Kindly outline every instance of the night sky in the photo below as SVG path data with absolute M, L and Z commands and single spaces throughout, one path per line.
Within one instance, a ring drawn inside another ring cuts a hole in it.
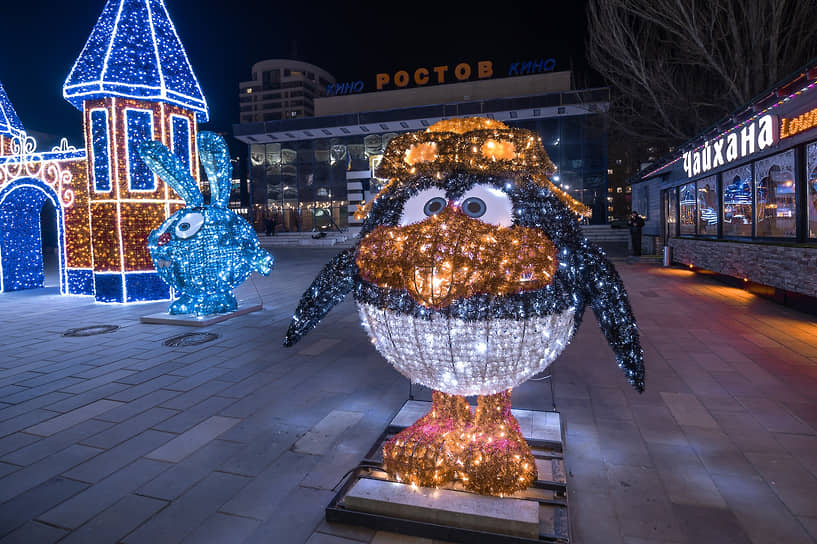
M 364 80 L 367 90 L 374 87 L 374 74 L 442 65 L 453 67 L 459 62 L 494 61 L 496 78 L 514 61 L 555 57 L 557 71 L 573 67 L 578 86 L 596 86 L 602 83 L 586 69 L 584 1 L 523 3 L 497 2 L 496 9 L 478 9 L 475 2 L 372 3 L 251 0 L 166 0 L 167 6 L 209 104 L 211 120 L 203 128 L 232 134 L 231 125 L 238 120 L 238 81 L 249 80 L 252 63 L 269 58 L 295 58 L 318 65 L 333 74 L 339 82 Z M 57 143 L 60 136 L 67 136 L 73 145 L 82 146 L 81 114 L 61 97 L 63 83 L 104 6 L 104 0 L 41 0 L 6 2 L 3 8 L 3 52 L 0 58 L 0 78 L 25 128 L 39 139 L 41 150 Z

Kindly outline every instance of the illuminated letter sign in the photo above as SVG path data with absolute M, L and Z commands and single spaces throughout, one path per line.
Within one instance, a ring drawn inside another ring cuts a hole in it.
M 377 91 L 387 89 L 392 84 L 398 88 L 405 88 L 412 82 L 417 86 L 422 86 L 432 83 L 443 84 L 448 82 L 447 75 L 452 72 L 455 81 L 468 81 L 474 73 L 479 80 L 492 77 L 494 73 L 493 61 L 478 61 L 475 69 L 467 62 L 458 63 L 451 71 L 448 65 L 435 66 L 431 68 L 421 67 L 411 72 L 407 70 L 398 70 L 392 75 L 388 73 L 380 73 L 375 76 L 375 87 Z M 544 66 L 547 62 L 543 61 L 540 65 Z
M 714 140 L 709 140 L 701 147 L 694 151 L 688 151 L 683 154 L 683 167 L 688 177 L 693 177 L 763 150 L 775 144 L 777 140 L 775 118 L 771 115 L 767 115 L 744 125 L 740 129 L 736 129 Z M 783 137 L 783 129 L 781 125 L 781 137 Z
M 556 62 L 554 58 L 547 58 L 549 59 L 544 59 L 521 61 L 511 63 L 508 72 L 508 76 L 514 76 L 550 72 L 555 69 Z
M 328 84 L 326 90 L 326 96 L 332 96 L 345 95 L 355 93 L 359 93 L 363 91 L 364 87 L 363 81 L 359 80 L 357 81 L 341 83 Z
M 780 138 L 786 138 L 815 127 L 817 124 L 817 109 L 814 109 L 805 113 L 793 118 L 785 118 L 780 121 Z

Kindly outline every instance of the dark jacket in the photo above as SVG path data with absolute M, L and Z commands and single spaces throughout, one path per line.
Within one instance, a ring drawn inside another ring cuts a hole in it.
M 639 215 L 634 217 L 632 216 L 628 219 L 627 223 L 630 228 L 631 232 L 638 232 L 644 227 L 645 223 L 644 219 Z

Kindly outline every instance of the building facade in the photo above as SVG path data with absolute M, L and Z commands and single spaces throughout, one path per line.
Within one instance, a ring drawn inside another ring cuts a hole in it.
M 487 116 L 515 127 L 527 128 L 538 133 L 551 159 L 560 170 L 552 179 L 574 197 L 593 209 L 592 223 L 607 222 L 607 112 L 610 92 L 606 89 L 571 90 L 569 71 L 508 78 L 322 98 L 315 100 L 316 112 L 332 112 L 320 117 L 234 125 L 234 137 L 248 144 L 253 215 L 259 230 L 262 222 L 273 222 L 276 230 L 307 231 L 336 226 L 340 228 L 357 226 L 353 214 L 359 203 L 372 197 L 383 183 L 372 175 L 388 143 L 398 133 L 426 128 L 438 120 L 452 117 Z M 374 104 L 383 109 L 367 109 Z
M 335 78 L 320 67 L 300 61 L 284 59 L 268 59 L 254 64 L 252 68 L 252 79 L 239 83 L 240 123 L 253 123 L 307 117 L 315 116 L 314 101 L 325 92 L 327 86 L 334 84 Z
M 814 269 L 817 259 L 817 70 L 812 66 L 805 68 L 795 77 L 784 82 L 708 133 L 700 136 L 641 173 L 633 182 L 633 208 L 647 217 L 644 233 L 653 236 L 672 248 L 674 261 L 697 268 L 713 271 L 768 290 L 783 298 L 801 295 L 817 298 L 817 276 Z

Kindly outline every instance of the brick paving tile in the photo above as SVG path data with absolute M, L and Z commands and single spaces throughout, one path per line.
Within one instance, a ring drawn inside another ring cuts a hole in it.
M 23 493 L 4 503 L 0 509 L 0 537 L 9 533 L 23 525 L 27 522 L 89 487 L 87 484 L 64 478 L 55 477 Z
M 50 436 L 60 431 L 92 418 L 120 405 L 122 403 L 106 400 L 100 400 L 95 402 L 26 429 L 27 433 L 43 436 Z
M 94 485 L 39 516 L 37 519 L 48 524 L 71 529 L 76 528 L 95 516 L 149 480 L 168 468 L 166 464 L 144 459 L 139 459 L 130 465 L 118 471 Z
M 174 438 L 167 443 L 145 456 L 150 459 L 169 462 L 178 462 L 199 449 L 238 423 L 239 419 L 213 416 Z
M 10 474 L 0 479 L 0 504 L 5 502 L 38 485 L 58 475 L 92 457 L 101 451 L 97 449 L 78 445 L 73 445 L 44 459 Z
M 248 478 L 221 473 L 213 473 L 185 493 L 170 505 L 122 540 L 127 544 L 135 544 L 139 543 L 152 544 L 159 542 L 178 542 L 215 514 L 219 507 L 249 482 Z
M 48 544 L 55 543 L 68 533 L 66 530 L 46 525 L 32 520 L 0 540 L 0 544 Z
M 219 468 L 222 463 L 236 453 L 241 445 L 219 440 L 214 440 L 180 462 L 172 466 L 137 490 L 138 494 L 168 500 L 173 500 L 214 471 Z M 224 472 L 232 472 L 226 470 L 218 469 Z
M 136 495 L 127 495 L 83 525 L 63 540 L 60 544 L 107 544 L 116 542 L 149 519 L 168 504 L 164 501 Z
M 29 465 L 58 452 L 70 446 L 111 427 L 112 423 L 90 419 L 45 438 L 37 437 L 36 442 L 16 450 L 2 457 L 3 461 L 20 465 Z M 91 446 L 93 444 L 84 444 Z
M 95 483 L 130 463 L 150 451 L 174 438 L 174 434 L 151 430 L 147 430 L 77 466 L 66 472 L 65 476 L 86 482 Z

